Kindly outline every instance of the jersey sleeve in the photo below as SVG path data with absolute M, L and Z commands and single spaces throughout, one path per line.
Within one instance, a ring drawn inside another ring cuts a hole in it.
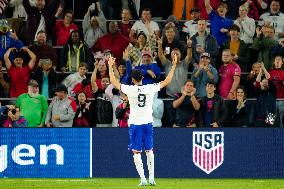
M 128 85 L 121 84 L 121 91 L 125 94 L 127 95 L 130 94 L 131 90 L 131 87 Z
M 235 65 L 232 70 L 233 73 L 231 74 L 234 76 L 240 76 L 241 74 L 241 70 L 239 66 L 240 65 L 235 64 Z
M 153 83 L 155 84 L 151 84 L 150 91 L 150 92 L 154 94 L 160 91 L 161 87 L 160 89 L 160 83 Z

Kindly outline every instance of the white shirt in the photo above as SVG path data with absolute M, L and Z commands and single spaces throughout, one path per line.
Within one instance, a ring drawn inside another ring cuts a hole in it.
M 38 32 L 41 31 L 46 31 L 46 28 L 45 19 L 41 13 L 41 19 L 39 25 L 35 34 L 34 41 L 36 41 L 36 37 Z
M 130 111 L 128 123 L 129 125 L 133 124 L 134 125 L 139 125 L 151 123 L 153 122 L 153 99 L 156 92 L 160 91 L 160 83 L 155 83 L 157 84 L 140 85 L 142 86 L 134 85 L 127 85 L 121 84 L 121 91 L 127 95 L 128 97 L 129 102 L 130 106 Z
M 264 20 L 266 22 L 270 22 L 273 26 L 275 29 L 275 34 L 276 34 L 275 36 L 277 40 L 279 39 L 278 34 L 279 33 L 284 31 L 284 14 L 280 12 L 279 11 L 279 16 L 273 16 L 269 15 L 272 13 L 268 12 L 266 13 L 265 13 L 260 16 L 260 21 L 261 19 Z
M 135 22 L 131 29 L 134 30 L 135 30 L 135 31 L 138 35 L 142 30 L 146 35 L 146 36 L 150 35 L 148 31 L 148 30 L 145 25 L 142 21 L 143 20 L 139 20 Z M 153 32 L 158 31 L 160 30 L 158 24 L 156 22 L 152 21 L 150 21 L 150 27 L 152 28 Z
M 188 20 L 190 21 L 185 22 L 183 27 L 182 30 L 183 32 L 188 33 L 190 37 L 191 37 L 197 33 L 198 31 L 197 25 L 197 21 L 192 20 Z
M 255 20 L 246 16 L 242 22 L 241 20 L 241 24 L 238 19 L 234 21 L 234 24 L 238 25 L 240 29 L 240 39 L 244 41 L 246 43 L 253 43 L 253 37 L 255 33 L 256 26 L 255 24 Z

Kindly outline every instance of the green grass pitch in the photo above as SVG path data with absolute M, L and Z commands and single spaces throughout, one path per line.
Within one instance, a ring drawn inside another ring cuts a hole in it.
M 164 189 L 284 189 L 284 179 L 170 179 L 158 178 L 156 179 L 157 185 L 155 186 L 138 187 L 139 182 L 139 178 L 103 178 L 81 179 L 14 179 L 7 178 L 3 179 L 0 179 L 0 188 L 3 189 L 124 189 L 141 188 Z

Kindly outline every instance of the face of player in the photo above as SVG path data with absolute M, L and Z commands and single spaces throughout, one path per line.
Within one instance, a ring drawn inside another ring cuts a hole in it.
M 165 34 L 167 39 L 169 40 L 173 40 L 175 35 L 175 33 L 173 29 L 174 28 L 169 28 L 171 29 L 166 30 Z
M 206 90 L 207 94 L 211 95 L 215 93 L 214 92 L 216 89 L 214 85 L 212 84 L 207 84 L 206 86 Z
M 86 99 L 86 97 L 85 93 L 79 93 L 78 97 L 76 98 L 78 98 L 78 102 L 81 104 L 85 103 Z
M 276 56 L 274 61 L 274 65 L 276 69 L 280 69 L 281 68 L 283 64 L 283 60 L 281 56 Z
M 126 70 L 126 69 L 125 65 L 119 65 L 118 67 L 118 71 L 120 75 L 120 76 L 124 75 L 124 74 Z
M 186 82 L 186 84 L 184 85 L 184 89 L 186 93 L 191 93 L 192 92 L 194 88 L 194 84 L 191 82 L 190 81 Z
M 22 67 L 23 61 L 23 59 L 21 58 L 15 58 L 14 61 L 15 66 L 18 67 Z
M 241 6 L 239 8 L 239 15 L 242 19 L 243 18 L 247 16 L 247 10 Z
M 204 20 L 199 20 L 197 25 L 199 33 L 200 32 L 204 32 L 206 30 L 207 24 L 206 26 L 206 21 Z
M 272 1 L 270 5 L 270 9 L 272 13 L 278 13 L 280 9 L 280 5 L 279 2 L 275 1 Z
M 143 21 L 143 22 L 150 21 L 151 21 L 151 15 L 150 11 L 144 11 L 146 10 L 142 11 L 142 13 L 141 17 Z
M 243 100 L 245 99 L 245 94 L 243 90 L 244 89 L 239 88 L 238 90 L 237 88 L 237 95 L 236 96 L 237 100 L 240 100 L 238 101 Z
M 125 9 L 123 9 L 121 15 L 122 21 L 129 21 L 130 19 L 130 14 L 129 10 Z
M 101 83 L 104 89 L 108 88 L 107 87 L 110 83 L 110 82 L 109 78 L 106 77 L 101 79 Z
M 226 6 L 225 8 L 223 5 L 219 5 L 218 9 L 217 7 L 217 11 L 219 15 L 219 16 L 224 17 L 225 17 L 225 16 L 227 12 Z
M 232 56 L 230 51 L 223 51 L 222 56 L 222 60 L 224 64 L 228 64 L 232 62 Z
M 87 69 L 84 65 L 83 67 L 79 67 L 78 71 L 80 76 L 84 76 L 87 72 Z

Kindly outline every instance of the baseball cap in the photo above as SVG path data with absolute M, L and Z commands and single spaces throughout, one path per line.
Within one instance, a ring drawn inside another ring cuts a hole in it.
M 194 12 L 200 13 L 200 9 L 198 7 L 194 7 L 190 10 L 190 14 L 192 14 Z
M 39 63 L 44 64 L 52 63 L 51 62 L 51 60 L 49 59 L 39 59 Z
M 202 55 L 201 53 L 200 58 L 205 57 L 206 57 L 210 58 L 210 54 L 206 52 L 202 53 Z
M 35 80 L 31 79 L 28 84 L 30 86 L 38 86 L 38 82 Z
M 55 89 L 55 92 L 59 92 L 63 91 L 67 93 L 68 93 L 67 87 L 63 84 L 59 84 Z

